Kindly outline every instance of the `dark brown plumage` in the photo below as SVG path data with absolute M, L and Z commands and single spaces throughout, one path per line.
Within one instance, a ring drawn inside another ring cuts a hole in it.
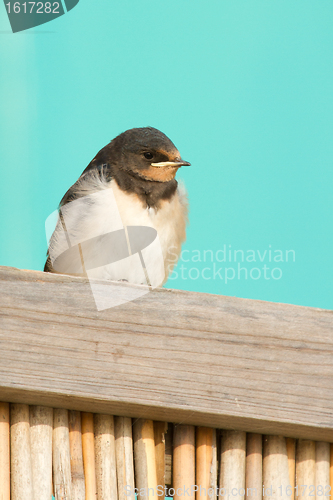
M 81 178 L 94 170 L 110 180 L 114 178 L 122 190 L 137 194 L 148 207 L 156 207 L 160 200 L 170 199 L 177 189 L 177 181 L 173 178 L 169 181 L 159 181 L 147 178 L 143 173 L 152 162 L 156 163 L 166 161 L 179 160 L 179 166 L 188 164 L 188 162 L 182 162 L 178 150 L 168 137 L 157 129 L 150 127 L 131 129 L 119 135 L 103 148 L 99 152 L 82 173 L 78 180 L 66 193 L 60 203 L 60 207 L 77 198 L 76 187 Z M 144 157 L 144 153 L 151 153 L 154 157 L 148 159 Z

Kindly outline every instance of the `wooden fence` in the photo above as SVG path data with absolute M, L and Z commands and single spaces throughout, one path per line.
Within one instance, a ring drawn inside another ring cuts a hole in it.
M 133 497 L 133 493 L 124 494 L 126 484 L 143 489 L 161 484 L 175 489 L 175 498 L 183 498 L 181 487 L 206 487 L 206 496 L 190 490 L 190 498 L 217 498 L 216 486 L 220 488 L 219 498 L 250 498 L 249 488 L 256 488 L 256 497 L 261 500 L 263 493 L 272 498 L 305 498 L 328 496 L 333 480 L 332 442 L 333 434 L 333 312 L 311 308 L 164 289 L 157 289 L 132 302 L 100 312 L 96 310 L 89 283 L 87 279 L 6 268 L 0 268 L 0 488 L 0 500 L 9 500 L 9 435 L 11 447 L 11 500 L 48 500 L 53 469 L 53 488 L 57 499 L 114 500 Z M 119 283 L 109 283 L 113 293 L 118 294 Z M 103 488 L 115 488 L 112 493 L 102 493 Z M 154 498 L 151 493 L 137 498 Z M 50 472 L 40 475 L 43 467 Z

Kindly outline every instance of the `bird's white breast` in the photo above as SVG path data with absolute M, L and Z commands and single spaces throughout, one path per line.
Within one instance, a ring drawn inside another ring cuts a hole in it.
M 78 242 L 87 241 L 85 252 L 90 254 L 108 252 L 107 246 L 96 248 L 96 243 L 88 241 L 98 235 L 102 235 L 110 232 L 110 228 L 114 230 L 130 226 L 152 227 L 156 230 L 163 258 L 164 272 L 165 276 L 158 284 L 164 283 L 179 257 L 181 246 L 185 239 L 185 234 L 187 219 L 187 199 L 185 189 L 179 185 L 174 195 L 168 200 L 162 200 L 158 209 L 145 207 L 141 199 L 135 194 L 122 191 L 114 179 L 108 182 L 96 175 L 87 179 L 83 178 L 78 187 L 78 191 L 87 196 L 66 205 L 62 210 L 66 209 L 65 218 L 67 227 L 73 232 L 71 239 Z M 131 283 L 145 283 L 141 267 L 133 265 L 133 257 L 113 264 L 101 266 L 89 272 L 89 277 L 101 279 L 126 280 Z M 58 260 L 57 272 L 82 274 L 82 264 L 79 253 L 77 253 L 77 262 L 73 262 L 73 254 L 70 262 L 65 258 Z M 62 227 L 58 224 L 50 243 L 53 253 L 60 254 L 65 243 L 65 239 L 60 234 Z M 153 275 L 160 276 L 161 263 L 151 254 L 150 271 Z
M 172 269 L 178 259 L 182 244 L 185 240 L 186 234 L 187 210 L 187 202 L 185 190 L 181 185 L 170 200 L 163 200 L 159 209 L 144 207 L 141 200 L 134 194 L 129 194 L 123 191 L 118 187 L 117 183 L 113 180 L 111 185 L 124 226 L 150 226 L 156 229 L 161 246 L 164 262 L 166 277 Z

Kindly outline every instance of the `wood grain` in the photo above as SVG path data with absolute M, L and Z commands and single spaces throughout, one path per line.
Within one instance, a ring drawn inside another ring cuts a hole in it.
M 43 500 L 49 500 L 52 496 L 52 445 L 53 423 L 53 409 L 48 407 L 36 406 L 31 406 L 29 411 L 30 421 L 30 435 L 31 455 L 34 499 Z
M 0 403 L 0 500 L 10 500 L 10 420 L 9 403 Z
M 100 312 L 96 310 L 89 283 L 86 279 L 38 272 L 0 268 L 0 345 L 2 352 L 0 371 L 0 400 L 50 406 L 205 426 L 305 438 L 333 442 L 333 362 L 333 311 L 189 292 L 158 289 L 132 302 Z M 120 283 L 109 283 L 109 287 L 117 291 Z

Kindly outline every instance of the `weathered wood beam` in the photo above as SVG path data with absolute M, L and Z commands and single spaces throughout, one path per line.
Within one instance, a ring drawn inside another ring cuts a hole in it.
M 333 442 L 333 311 L 198 293 L 161 289 L 155 290 L 132 302 L 103 311 L 97 312 L 88 279 L 7 268 L 0 268 L 0 400 L 85 411 L 223 428 Z M 110 292 L 117 294 L 124 283 L 109 283 Z

